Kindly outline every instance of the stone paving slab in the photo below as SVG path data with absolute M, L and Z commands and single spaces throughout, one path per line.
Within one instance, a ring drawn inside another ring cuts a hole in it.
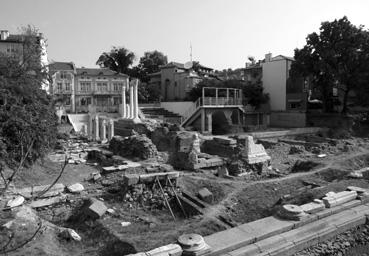
M 253 256 L 257 254 L 259 255 L 260 253 L 260 249 L 255 244 L 251 244 L 247 246 L 246 246 L 230 252 L 224 255 L 231 256 Z M 266 255 L 268 255 L 267 253 Z
M 41 199 L 33 201 L 28 205 L 33 208 L 39 208 L 48 206 L 62 202 L 66 199 L 66 196 L 64 195 L 60 195 L 62 196 L 50 197 L 52 198 Z
M 363 212 L 365 213 L 369 212 L 369 205 L 362 205 L 358 206 L 352 209 L 355 213 L 359 213 L 359 214 Z
M 306 225 L 315 221 L 318 220 L 318 216 L 314 214 L 309 214 L 305 216 L 300 220 L 295 223 L 293 228 L 295 229 L 296 228 Z
M 259 249 L 261 253 L 264 252 L 268 252 L 272 250 L 273 248 L 287 245 L 288 243 L 292 245 L 294 244 L 286 240 L 286 238 L 280 235 L 276 235 L 269 238 L 256 242 L 255 244 Z
M 251 230 L 247 231 L 239 228 L 240 227 L 237 227 L 226 230 L 204 237 L 206 243 L 211 247 L 211 251 L 207 255 L 223 255 L 224 252 L 235 250 L 239 248 L 250 244 L 255 242 L 255 236 Z
M 253 232 L 256 241 L 259 241 L 271 236 L 293 229 L 294 225 L 298 222 L 292 221 L 282 220 L 272 216 L 264 218 L 248 223 L 240 225 L 239 228 L 246 231 L 250 231 Z
M 327 208 L 319 212 L 315 213 L 314 214 L 318 216 L 318 219 L 321 219 L 331 215 L 342 211 L 348 209 L 361 205 L 361 201 L 359 200 L 354 200 L 349 202 L 348 202 L 341 205 L 330 208 Z
M 28 187 L 20 189 L 17 190 L 17 193 L 28 199 L 38 195 L 39 194 L 49 188 L 50 185 L 37 185 L 39 186 Z M 43 198 L 50 197 L 59 195 L 60 194 L 64 191 L 65 187 L 66 186 L 60 183 L 56 183 L 44 194 L 40 197 Z
M 292 254 L 330 238 L 351 228 L 365 223 L 369 215 L 369 204 L 361 205 L 348 209 L 349 205 L 356 205 L 358 202 L 351 202 L 341 206 L 332 208 L 328 213 L 336 212 L 335 214 L 315 221 L 307 225 L 302 226 L 292 230 L 284 231 L 275 235 L 248 245 L 236 249 L 232 251 L 228 250 L 227 254 L 222 255 L 238 256 L 243 255 L 258 255 L 279 256 L 292 255 Z M 241 225 L 239 227 L 246 231 L 247 230 L 251 232 L 256 228 L 259 227 L 259 236 L 263 231 L 261 230 L 268 230 L 277 222 L 271 218 L 268 219 L 264 218 L 256 225 L 252 225 L 254 222 Z M 282 224 L 280 230 L 285 229 Z M 256 250 L 256 246 L 259 250 L 259 254 Z M 228 234 L 232 237 L 235 237 L 235 235 Z M 262 222 L 266 226 L 261 226 Z M 294 223 L 289 223 L 289 225 L 294 225 Z M 255 237 L 258 232 L 254 233 Z M 342 211 L 337 213 L 340 209 Z

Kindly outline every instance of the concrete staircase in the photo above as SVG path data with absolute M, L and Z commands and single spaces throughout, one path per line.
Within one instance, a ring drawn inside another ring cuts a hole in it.
M 175 113 L 169 111 L 161 107 L 141 107 L 140 109 L 145 116 L 146 118 L 161 119 L 166 122 L 168 122 L 180 124 L 181 122 L 182 117 L 179 115 Z

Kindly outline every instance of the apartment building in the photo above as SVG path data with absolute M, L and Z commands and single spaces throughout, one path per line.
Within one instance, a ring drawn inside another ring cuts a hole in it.
M 122 101 L 122 88 L 128 85 L 128 81 L 129 77 L 127 75 L 115 72 L 105 68 L 76 68 L 73 62 L 55 62 L 49 65 L 50 73 L 52 80 L 51 92 L 54 96 L 60 108 L 64 109 L 66 113 L 87 113 L 89 104 L 95 106 L 97 112 L 105 112 L 110 113 L 119 112 L 119 105 Z

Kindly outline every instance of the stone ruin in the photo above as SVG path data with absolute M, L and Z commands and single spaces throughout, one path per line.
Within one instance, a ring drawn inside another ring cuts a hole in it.
M 255 144 L 252 136 L 245 136 L 247 137 L 241 140 L 240 141 L 243 146 L 244 144 L 244 149 L 242 153 L 242 155 L 246 160 L 248 164 L 254 164 L 266 162 L 271 160 L 270 156 L 267 154 L 262 144 Z
M 174 167 L 180 169 L 186 169 L 195 170 L 208 167 L 220 166 L 224 164 L 224 162 L 221 158 L 204 153 L 202 153 L 200 148 L 201 142 L 198 133 L 190 132 L 178 132 L 176 137 L 174 143 L 172 151 L 171 162 Z
M 245 174 L 251 171 L 255 171 L 260 174 L 265 166 L 269 165 L 270 157 L 266 152 L 262 144 L 255 144 L 252 136 L 241 136 L 233 138 L 221 137 L 215 137 L 211 140 L 204 141 L 204 142 L 201 148 L 204 152 L 211 154 L 216 155 L 229 159 L 229 162 L 227 166 L 229 173 L 233 176 L 237 176 Z
M 110 150 L 116 155 L 124 157 L 137 157 L 141 159 L 147 159 L 154 158 L 158 156 L 158 152 L 156 147 L 148 137 L 144 134 L 140 135 L 139 134 L 135 134 L 128 137 L 114 136 L 110 142 Z

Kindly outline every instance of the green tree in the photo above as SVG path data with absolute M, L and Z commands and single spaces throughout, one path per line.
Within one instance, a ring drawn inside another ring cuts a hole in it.
M 50 146 L 56 141 L 56 130 L 57 120 L 51 98 L 47 94 L 41 87 L 47 80 L 47 69 L 41 64 L 40 59 L 42 52 L 38 30 L 30 26 L 20 29 L 23 36 L 23 54 L 19 55 L 0 55 L 0 141 L 2 141 L 2 150 L 0 150 L 0 158 L 5 159 L 8 164 L 14 164 L 26 156 L 28 161 L 31 162 L 45 154 Z
M 168 63 L 167 57 L 163 53 L 156 50 L 152 51 L 145 52 L 143 57 L 141 57 L 139 63 L 137 67 L 139 71 L 139 78 L 144 82 L 148 82 L 149 78 L 148 79 L 148 74 L 150 74 L 161 71 L 160 70 L 160 66 L 165 65 Z
M 132 65 L 136 58 L 135 54 L 129 50 L 123 47 L 114 47 L 109 51 L 111 52 L 103 52 L 99 57 L 96 63 L 98 65 L 101 67 L 110 69 L 117 72 L 129 75 L 131 75 L 132 71 Z
M 358 26 L 353 25 L 346 16 L 338 20 L 337 19 L 332 22 L 322 22 L 319 34 L 315 32 L 307 36 L 306 45 L 301 49 L 295 49 L 295 61 L 292 65 L 291 70 L 291 75 L 299 74 L 305 76 L 312 76 L 314 85 L 320 90 L 326 111 L 330 111 L 332 107 L 331 101 L 332 97 L 333 86 L 337 86 L 343 95 L 342 104 L 343 104 L 342 113 L 347 113 L 347 106 L 348 96 L 351 91 L 359 91 L 364 86 L 368 86 L 369 78 L 368 72 L 369 58 L 369 33 L 362 25 Z

